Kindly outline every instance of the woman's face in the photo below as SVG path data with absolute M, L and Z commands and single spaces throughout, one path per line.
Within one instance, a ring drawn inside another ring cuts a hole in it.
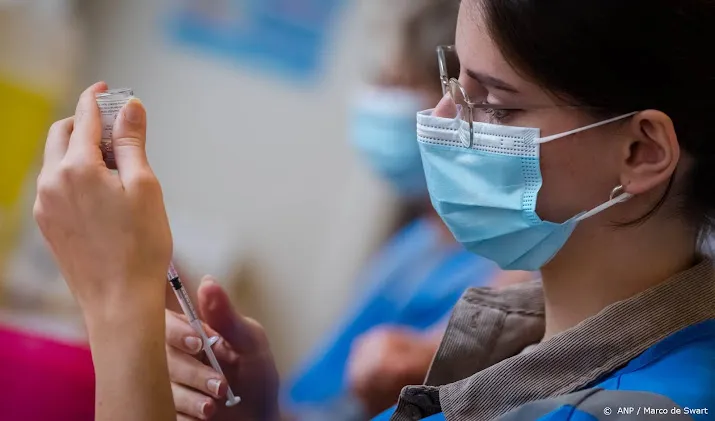
M 456 49 L 460 59 L 461 71 L 458 78 L 470 98 L 498 105 L 517 106 L 520 110 L 494 113 L 480 119 L 487 123 L 539 128 L 543 137 L 576 129 L 600 121 L 577 108 L 569 107 L 525 76 L 519 73 L 506 61 L 499 48 L 491 39 L 476 1 L 462 1 L 456 36 Z M 623 137 L 629 133 L 628 123 L 613 123 L 559 139 L 541 145 L 541 168 L 543 183 L 537 202 L 537 213 L 542 219 L 555 222 L 562 222 L 581 212 L 589 210 L 609 199 L 610 192 L 621 183 L 619 172 L 619 160 L 623 155 Z M 435 115 L 449 117 L 449 101 L 443 99 L 435 110 Z

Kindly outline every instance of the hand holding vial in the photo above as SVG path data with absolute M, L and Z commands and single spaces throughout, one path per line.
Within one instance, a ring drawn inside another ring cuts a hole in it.
M 55 123 L 48 133 L 42 170 L 38 178 L 34 215 L 63 275 L 82 311 L 87 329 L 96 375 L 95 420 L 116 419 L 116 414 L 122 414 L 122 418 L 140 421 L 175 419 L 163 345 L 166 286 L 165 274 L 172 254 L 172 239 L 160 185 L 148 162 L 145 148 L 147 114 L 140 100 L 132 99 L 121 109 L 113 126 L 112 144 L 117 170 L 112 172 L 105 164 L 100 147 L 102 135 L 101 115 L 95 95 L 107 91 L 106 83 L 97 83 L 84 91 L 78 102 L 74 116 Z
M 38 178 L 38 192 L 34 208 L 34 215 L 66 280 L 83 310 L 88 315 L 107 312 L 108 306 L 116 305 L 119 298 L 165 296 L 165 274 L 172 252 L 172 240 L 160 185 L 148 162 L 145 149 L 146 133 L 146 113 L 139 99 L 131 99 L 119 112 L 114 125 L 113 148 L 118 172 L 108 171 L 100 148 L 102 127 L 96 95 L 106 90 L 106 84 L 98 83 L 87 89 L 82 95 L 77 105 L 75 116 L 57 122 L 51 127 L 46 144 L 43 167 Z M 157 302 L 163 305 L 165 298 L 160 298 Z

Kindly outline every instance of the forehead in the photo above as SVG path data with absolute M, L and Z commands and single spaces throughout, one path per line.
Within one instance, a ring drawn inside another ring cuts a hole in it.
M 486 26 L 484 22 L 480 8 L 475 2 L 467 1 L 462 1 L 460 7 L 456 35 L 455 45 L 460 58 L 461 64 L 471 70 L 492 74 L 501 73 L 509 67 L 499 50 L 490 37 Z
M 491 38 L 478 1 L 471 0 L 461 2 L 456 33 L 455 47 L 459 56 L 460 64 L 463 69 L 496 77 L 503 80 L 523 92 L 528 92 L 537 87 L 519 75 L 504 57 L 498 46 Z

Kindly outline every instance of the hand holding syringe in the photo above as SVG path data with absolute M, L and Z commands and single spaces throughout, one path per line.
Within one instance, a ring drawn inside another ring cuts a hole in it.
M 100 111 L 102 123 L 102 138 L 100 146 L 105 163 L 109 169 L 116 169 L 116 165 L 112 143 L 113 126 L 120 110 L 134 95 L 133 90 L 128 88 L 121 88 L 109 90 L 96 94 L 96 100 Z M 208 337 L 194 309 L 188 294 L 184 288 L 172 262 L 167 272 L 167 277 L 190 324 L 200 337 L 202 342 L 203 348 L 212 367 L 221 375 L 225 377 L 211 346 L 216 342 Z M 240 398 L 235 396 L 229 386 L 227 393 L 228 399 L 225 406 L 233 406 L 240 402 Z
M 188 294 L 181 282 L 178 274 L 174 267 L 173 263 L 171 263 L 167 274 L 167 278 L 173 289 L 184 313 L 187 317 L 190 324 L 200 337 L 202 342 L 204 351 L 211 365 L 220 375 L 225 377 L 212 348 L 213 342 L 208 337 L 204 329 L 201 321 L 198 317 L 194 309 Z M 241 401 L 240 397 L 235 396 L 228 385 L 226 406 L 233 406 L 237 404 Z

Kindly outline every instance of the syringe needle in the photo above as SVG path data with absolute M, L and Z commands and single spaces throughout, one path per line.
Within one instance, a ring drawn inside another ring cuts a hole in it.
M 173 289 L 181 307 L 188 319 L 190 324 L 200 337 L 202 341 L 204 351 L 211 365 L 219 374 L 225 378 L 224 374 L 211 346 L 215 343 L 209 339 L 205 331 L 202 324 L 195 311 L 188 295 L 180 280 L 179 276 L 172 263 L 171 263 L 167 274 L 167 278 Z M 227 397 L 226 406 L 230 407 L 236 405 L 241 401 L 240 397 L 234 395 L 229 385 L 227 391 Z

